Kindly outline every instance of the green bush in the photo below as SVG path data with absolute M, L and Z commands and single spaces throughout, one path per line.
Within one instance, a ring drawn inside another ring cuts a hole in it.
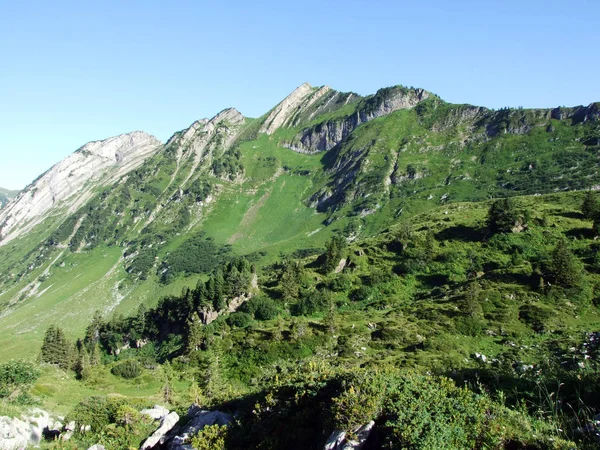
M 273 319 L 277 316 L 279 311 L 277 305 L 274 300 L 267 297 L 261 296 L 256 296 L 245 303 L 243 311 L 251 315 L 258 320 L 269 320 Z
M 0 365 L 0 397 L 8 395 L 18 387 L 30 385 L 36 381 L 39 377 L 40 373 L 36 366 L 33 363 L 25 361 L 12 361 Z
M 201 450 L 226 450 L 225 442 L 227 431 L 227 426 L 213 425 L 206 426 L 191 439 L 191 444 L 194 449 Z
M 252 317 L 250 314 L 240 311 L 233 313 L 227 317 L 227 322 L 230 326 L 240 328 L 244 328 L 252 323 Z
M 128 359 L 112 367 L 111 372 L 114 375 L 127 379 L 132 379 L 138 377 L 142 372 L 142 368 L 140 364 L 136 360 Z

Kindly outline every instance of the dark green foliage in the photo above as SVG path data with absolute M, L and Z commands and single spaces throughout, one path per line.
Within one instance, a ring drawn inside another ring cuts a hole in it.
M 277 316 L 279 311 L 277 305 L 274 300 L 268 297 L 264 296 L 256 296 L 246 302 L 243 306 L 243 311 L 251 315 L 258 320 L 269 320 L 273 319 Z
M 568 288 L 576 287 L 580 287 L 583 281 L 583 266 L 570 250 L 566 240 L 560 239 L 558 243 L 552 252 L 551 259 L 548 264 L 546 276 L 548 280 L 560 286 Z
M 246 327 L 252 323 L 252 317 L 250 314 L 240 311 L 233 313 L 227 317 L 227 323 L 233 327 L 242 328 Z
M 205 181 L 199 179 L 195 179 L 188 187 L 185 192 L 186 195 L 191 195 L 195 202 L 200 202 L 206 199 L 206 197 L 211 193 L 211 187 L 209 183 Z
M 329 273 L 333 271 L 337 266 L 340 261 L 345 255 L 345 250 L 347 246 L 346 239 L 342 236 L 336 235 L 328 243 L 324 254 L 323 269 L 325 273 Z
M 350 276 L 346 274 L 339 274 L 331 279 L 328 284 L 329 289 L 334 292 L 348 292 L 352 287 L 352 280 Z
M 141 249 L 138 253 L 126 266 L 126 271 L 144 281 L 155 265 L 155 261 L 157 256 L 157 252 L 156 248 L 150 248 L 146 247 Z
M 240 151 L 235 149 L 230 149 L 212 163 L 211 168 L 215 176 L 233 180 L 240 174 L 243 173 L 244 168 L 240 161 L 241 157 Z
M 199 233 L 189 238 L 177 249 L 168 255 L 161 267 L 162 276 L 161 281 L 167 283 L 180 274 L 209 273 L 219 264 L 222 256 L 227 250 L 226 248 L 218 248 L 213 241 L 205 238 L 203 233 Z
M 594 220 L 600 211 L 598 201 L 594 192 L 590 190 L 588 190 L 585 195 L 584 199 L 581 206 L 581 211 L 584 217 L 589 220 Z
M 279 280 L 279 284 L 282 296 L 285 300 L 291 299 L 295 299 L 299 297 L 300 291 L 302 284 L 302 279 L 304 271 L 302 267 L 298 262 L 290 260 L 285 260 L 283 263 L 283 268 Z
M 73 362 L 73 346 L 71 342 L 67 340 L 62 329 L 52 325 L 46 331 L 41 350 L 41 354 L 40 358 L 42 362 L 56 365 L 65 370 L 70 369 Z
M 137 361 L 130 359 L 124 361 L 119 363 L 111 368 L 111 374 L 127 379 L 132 379 L 138 377 L 142 372 L 142 367 Z
M 488 229 L 493 233 L 509 233 L 515 226 L 519 220 L 519 216 L 513 201 L 509 198 L 504 198 L 506 199 L 497 200 L 492 203 L 488 212 L 487 223 Z
M 313 315 L 319 312 L 325 311 L 329 303 L 330 295 L 328 291 L 310 290 L 312 291 L 305 292 L 302 296 L 292 307 L 292 314 L 299 316 L 302 315 Z

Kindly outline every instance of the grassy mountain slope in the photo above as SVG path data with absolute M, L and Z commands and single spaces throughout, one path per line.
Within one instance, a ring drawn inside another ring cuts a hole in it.
M 329 91 L 312 103 L 315 89 L 284 124 L 267 135 L 259 132 L 268 115 L 256 120 L 241 117 L 235 110 L 226 110 L 209 121 L 198 122 L 173 136 L 161 151 L 112 187 L 99 190 L 98 194 L 77 212 L 62 222 L 65 212 L 57 210 L 37 230 L 25 238 L 2 246 L 0 303 L 5 311 L 0 321 L 10 325 L 32 355 L 47 323 L 60 315 L 56 306 L 76 308 L 82 320 L 69 321 L 68 332 L 79 334 L 95 308 L 129 312 L 142 302 L 152 304 L 159 295 L 176 292 L 183 286 L 194 286 L 199 275 L 170 266 L 168 255 L 200 233 L 219 249 L 249 256 L 261 266 L 300 249 L 321 248 L 331 235 L 352 229 L 352 238 L 372 236 L 399 220 L 403 220 L 443 204 L 483 200 L 492 197 L 581 189 L 597 184 L 598 106 L 551 110 L 509 110 L 493 111 L 478 107 L 448 104 L 425 91 L 393 87 L 366 98 Z M 332 149 L 324 152 L 303 137 L 321 133 L 327 129 L 325 142 Z M 44 320 L 22 329 L 20 316 L 26 321 L 33 305 Z M 96 289 L 66 287 L 67 279 L 85 277 Z M 400 101 L 402 109 L 389 113 L 391 103 Z M 291 151 L 303 142 L 308 152 Z
M 344 427 L 374 419 L 378 427 L 373 439 L 428 449 L 428 439 L 440 439 L 447 448 L 464 448 L 464 444 L 449 439 L 447 433 L 488 416 L 485 438 L 492 448 L 510 448 L 516 444 L 533 448 L 571 448 L 564 440 L 577 436 L 570 431 L 589 418 L 598 406 L 597 345 L 590 332 L 600 328 L 598 253 L 591 222 L 579 212 L 585 194 L 575 192 L 515 198 L 515 206 L 528 225 L 518 233 L 492 234 L 486 223 L 491 201 L 453 203 L 436 207 L 397 222 L 373 236 L 350 243 L 340 256 L 348 262 L 341 274 L 323 271 L 323 260 L 314 255 L 297 258 L 302 271 L 299 292 L 290 296 L 284 288 L 286 267 L 282 262 L 259 269 L 260 296 L 273 302 L 278 314 L 269 317 L 251 316 L 250 323 L 241 324 L 226 316 L 204 328 L 206 343 L 201 350 L 188 352 L 180 347 L 186 339 L 171 338 L 140 349 L 125 350 L 117 356 L 105 356 L 105 365 L 94 367 L 86 382 L 63 378 L 58 389 L 48 387 L 56 373 L 48 367 L 32 391 L 47 405 L 66 412 L 91 392 L 141 397 L 146 402 L 159 402 L 165 369 L 149 368 L 131 382 L 109 373 L 109 369 L 131 358 L 147 361 L 170 352 L 175 373 L 173 407 L 186 408 L 194 395 L 201 395 L 201 403 L 240 414 L 240 425 L 226 437 L 227 448 L 255 448 L 267 441 L 275 448 L 321 448 L 333 426 Z M 564 237 L 580 265 L 581 283 L 573 288 L 558 285 L 545 271 L 558 242 Z M 464 405 L 455 398 L 445 407 L 442 400 L 452 388 L 434 377 L 420 380 L 420 371 L 452 377 L 459 386 L 468 386 L 474 391 Z M 398 416 L 399 410 L 377 398 L 388 391 L 387 399 L 396 399 L 397 389 L 412 389 L 405 411 L 420 411 L 425 416 Z M 282 426 L 304 429 L 301 441 L 277 430 Z M 508 406 L 523 405 L 519 408 L 487 416 L 485 411 L 497 410 L 496 398 Z M 467 407 L 488 398 L 483 409 L 471 412 Z M 66 402 L 63 390 L 71 388 L 76 395 Z M 448 406 L 453 418 L 442 419 Z M 574 415 L 567 405 L 580 405 Z M 315 424 L 314 411 L 324 411 Z M 462 414 L 474 414 L 463 422 Z

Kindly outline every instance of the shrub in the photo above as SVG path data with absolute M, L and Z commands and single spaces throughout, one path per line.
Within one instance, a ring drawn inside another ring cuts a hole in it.
M 278 308 L 276 302 L 269 298 L 261 296 L 257 296 L 248 301 L 244 306 L 244 311 L 251 315 L 258 320 L 270 320 L 275 318 L 278 314 Z
M 348 292 L 352 287 L 352 280 L 350 276 L 346 274 L 341 274 L 329 280 L 328 287 L 332 292 Z
M 111 369 L 111 374 L 127 379 L 132 379 L 138 377 L 142 372 L 142 368 L 140 364 L 135 360 L 130 359 L 122 362 L 118 364 Z
M 221 426 L 216 424 L 206 426 L 193 437 L 191 441 L 191 445 L 194 449 L 201 450 L 225 450 L 225 441 L 227 430 L 227 426 Z
M 248 326 L 252 321 L 252 317 L 250 314 L 240 311 L 233 313 L 227 317 L 227 322 L 230 326 L 240 328 L 244 328 Z
M 292 313 L 297 316 L 302 315 L 312 315 L 317 313 L 323 311 L 328 304 L 328 296 L 323 292 L 314 290 L 308 292 L 301 298 L 297 302 L 292 308 Z
M 39 378 L 40 372 L 33 363 L 22 361 L 10 361 L 10 362 L 0 365 L 0 397 L 11 394 L 9 393 L 18 387 L 30 385 Z

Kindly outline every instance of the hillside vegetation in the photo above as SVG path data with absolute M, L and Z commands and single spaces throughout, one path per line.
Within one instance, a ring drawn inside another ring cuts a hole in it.
M 191 402 L 236 415 L 233 426 L 204 429 L 192 441 L 196 448 L 322 448 L 333 430 L 344 430 L 351 436 L 371 421 L 375 423 L 365 448 L 594 448 L 592 420 L 600 411 L 597 358 L 600 320 L 599 207 L 595 192 L 600 176 L 597 170 L 600 133 L 599 105 L 549 110 L 506 109 L 495 111 L 468 105 L 452 105 L 421 89 L 394 87 L 368 97 L 303 86 L 262 118 L 249 119 L 230 109 L 175 134 L 161 150 L 109 188 L 97 187 L 97 194 L 74 212 L 59 204 L 31 233 L 0 245 L 1 362 L 16 358 L 42 358 L 41 375 L 2 400 L 7 414 L 36 403 L 86 425 L 95 420 L 91 433 L 76 433 L 71 442 L 82 447 L 99 442 L 110 448 L 139 447 L 153 425 L 142 419 L 122 419 L 123 408 L 138 409 L 159 402 L 184 414 Z

